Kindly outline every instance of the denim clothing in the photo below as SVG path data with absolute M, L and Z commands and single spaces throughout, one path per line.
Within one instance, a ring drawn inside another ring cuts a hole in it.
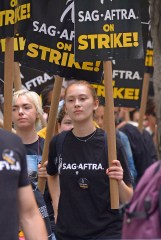
M 53 232 L 52 235 L 52 240 L 56 240 L 55 234 Z
M 118 133 L 120 137 L 120 139 L 123 145 L 127 156 L 129 169 L 132 176 L 134 180 L 134 184 L 137 176 L 137 172 L 135 166 L 132 152 L 129 140 L 128 138 L 123 132 L 119 131 L 118 132 Z

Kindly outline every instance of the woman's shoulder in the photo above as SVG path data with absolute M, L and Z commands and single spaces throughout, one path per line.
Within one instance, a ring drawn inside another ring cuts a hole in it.
M 69 131 L 63 131 L 60 133 L 53 136 L 50 142 L 53 143 L 57 143 L 59 141 L 63 141 L 65 139 L 66 135 L 70 134 L 72 130 L 67 130 Z
M 105 137 L 103 138 L 107 137 L 107 136 L 106 132 L 102 129 L 100 128 L 96 128 L 96 137 Z
M 40 130 L 37 132 L 38 136 L 40 136 L 40 137 L 45 139 L 46 137 L 46 127 L 44 127 L 44 128 Z

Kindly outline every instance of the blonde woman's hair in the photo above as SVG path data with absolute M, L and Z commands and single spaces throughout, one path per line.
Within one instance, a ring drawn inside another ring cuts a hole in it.
M 40 120 L 43 115 L 43 112 L 41 99 L 39 95 L 35 92 L 33 91 L 29 91 L 24 89 L 20 89 L 22 90 L 19 90 L 15 92 L 14 91 L 12 102 L 12 106 L 16 105 L 16 103 L 17 99 L 21 96 L 26 96 L 31 102 L 35 107 L 36 111 L 38 115 L 37 119 L 36 120 L 35 126 L 37 127 L 40 126 L 41 122 L 41 120 Z

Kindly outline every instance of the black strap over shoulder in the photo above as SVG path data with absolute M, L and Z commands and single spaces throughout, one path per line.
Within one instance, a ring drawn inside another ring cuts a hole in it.
M 56 148 L 57 156 L 58 156 L 62 155 L 63 145 L 65 138 L 67 134 L 70 130 L 68 131 L 64 131 L 60 133 L 57 137 L 56 144 Z
M 36 185 L 31 181 L 31 184 L 32 188 L 35 198 L 38 207 L 42 217 L 44 220 L 46 227 L 48 235 L 48 240 L 52 240 L 52 233 L 50 221 L 46 205 L 44 199 L 43 195 L 41 193 Z
M 159 210 L 160 222 L 161 224 L 161 188 L 160 186 L 159 195 Z

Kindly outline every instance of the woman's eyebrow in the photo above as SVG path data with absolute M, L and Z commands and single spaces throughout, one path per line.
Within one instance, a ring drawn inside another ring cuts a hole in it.
M 27 106 L 31 106 L 31 104 L 27 103 L 26 104 L 18 105 L 16 104 L 11 107 L 16 107 L 23 106 L 23 107 Z
M 84 93 L 80 94 L 77 95 L 79 96 L 88 96 L 88 94 Z M 66 97 L 75 97 L 75 95 L 69 95 Z

